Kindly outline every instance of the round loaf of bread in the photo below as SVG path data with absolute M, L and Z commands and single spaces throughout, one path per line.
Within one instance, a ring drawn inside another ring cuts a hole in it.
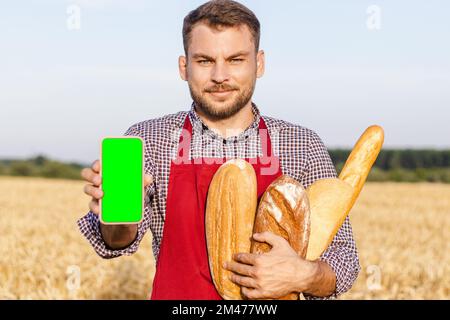
M 305 258 L 308 246 L 310 230 L 310 213 L 309 202 L 306 191 L 298 181 L 286 175 L 283 175 L 273 182 L 266 190 L 259 204 L 255 220 L 254 233 L 264 232 L 268 231 L 280 236 L 287 240 L 300 257 Z M 251 253 L 264 253 L 270 251 L 271 247 L 266 243 L 252 241 Z M 279 299 L 282 300 L 297 300 L 299 297 L 298 293 L 292 293 Z

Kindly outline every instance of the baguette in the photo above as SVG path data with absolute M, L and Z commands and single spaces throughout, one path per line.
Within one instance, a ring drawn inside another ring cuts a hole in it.
M 355 145 L 342 170 L 338 179 L 323 179 L 317 181 L 307 188 L 307 192 L 310 203 L 311 211 L 311 230 L 306 259 L 313 261 L 317 259 L 328 247 L 355 203 L 361 191 L 369 173 L 382 147 L 384 140 L 384 132 L 382 128 L 378 126 L 370 126 L 362 135 Z
M 339 176 L 339 179 L 351 185 L 354 189 L 350 206 L 353 207 L 354 204 L 360 193 L 372 167 L 376 160 L 381 150 L 384 140 L 384 132 L 382 128 L 374 125 L 368 128 L 363 134 L 357 142 L 347 160 Z

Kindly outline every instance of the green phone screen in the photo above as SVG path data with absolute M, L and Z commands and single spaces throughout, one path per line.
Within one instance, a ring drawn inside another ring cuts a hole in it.
M 125 137 L 121 138 L 106 138 L 102 140 L 101 164 L 103 197 L 100 201 L 101 221 L 106 224 L 109 223 L 137 223 L 141 221 L 143 209 L 143 141 L 137 137 Z

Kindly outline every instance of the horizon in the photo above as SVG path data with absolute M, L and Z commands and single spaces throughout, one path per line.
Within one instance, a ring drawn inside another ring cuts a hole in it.
M 22 157 L 8 157 L 0 158 L 0 162 L 26 161 L 34 160 L 42 156 L 45 160 L 54 161 L 66 164 L 73 165 L 89 166 L 92 164 L 86 162 L 74 160 L 66 159 L 61 159 L 55 158 L 45 154 L 35 154 L 30 156 Z M 439 149 L 437 148 L 422 148 L 418 149 L 412 148 L 382 148 L 380 153 L 394 151 L 405 152 L 409 151 L 420 152 L 450 152 L 450 148 Z M 340 151 L 351 152 L 353 148 L 349 147 L 347 148 L 327 148 L 331 153 L 333 152 Z M 94 159 L 93 161 L 98 159 Z

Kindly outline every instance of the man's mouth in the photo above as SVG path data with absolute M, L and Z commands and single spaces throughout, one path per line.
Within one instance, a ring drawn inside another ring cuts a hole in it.
M 236 90 L 232 89 L 230 90 L 225 90 L 211 91 L 207 92 L 214 96 L 222 98 L 222 97 L 226 97 Z

